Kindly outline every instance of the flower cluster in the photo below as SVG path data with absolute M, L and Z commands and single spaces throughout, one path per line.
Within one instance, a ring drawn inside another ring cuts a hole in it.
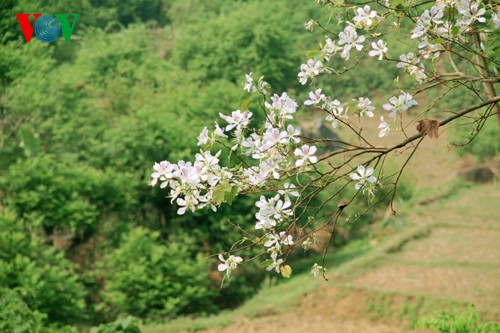
M 219 113 L 221 125 L 216 121 L 212 130 L 205 126 L 198 137 L 198 146 L 202 149 L 195 156 L 194 162 L 182 161 L 175 163 L 164 161 L 154 164 L 150 184 L 169 189 L 169 198 L 178 205 L 177 213 L 181 215 L 207 207 L 215 211 L 223 202 L 229 202 L 240 193 L 255 191 L 258 187 L 264 192 L 272 188 L 274 193 L 262 195 L 255 204 L 257 208 L 254 229 L 260 234 L 255 243 L 261 245 L 268 259 L 264 261 L 267 271 L 275 271 L 288 278 L 291 272 L 290 266 L 284 266 L 285 254 L 295 244 L 290 230 L 293 222 L 300 219 L 295 212 L 301 201 L 301 192 L 307 185 L 298 188 L 287 180 L 301 172 L 321 173 L 321 168 L 311 166 L 329 157 L 317 157 L 318 148 L 310 142 L 301 142 L 300 130 L 291 123 L 300 105 L 286 93 L 269 95 L 270 85 L 261 77 L 256 81 L 251 73 L 245 75 L 243 90 L 249 93 L 258 93 L 263 100 L 262 107 L 265 114 L 264 125 L 252 128 L 253 113 L 247 109 L 250 102 L 229 114 Z M 382 61 L 393 61 L 419 84 L 436 81 L 438 69 L 434 60 L 443 52 L 450 52 L 452 42 L 471 49 L 476 43 L 482 48 L 480 35 L 488 30 L 476 28 L 490 19 L 495 27 L 500 27 L 500 13 L 493 11 L 490 16 L 486 8 L 495 9 L 491 4 L 470 0 L 436 0 L 416 17 L 410 17 L 413 23 L 410 38 L 418 40 L 418 47 L 399 56 L 399 60 L 389 58 L 387 44 L 379 37 L 384 35 L 389 26 L 398 26 L 401 17 L 396 15 L 411 15 L 402 11 L 392 11 L 391 1 L 386 0 L 380 15 L 368 5 L 360 6 L 346 5 L 355 12 L 351 21 L 343 22 L 339 32 L 326 37 L 320 48 L 309 54 L 306 63 L 300 65 L 298 80 L 303 85 L 309 82 L 315 85 L 318 75 L 342 72 L 323 65 L 337 55 L 347 61 L 358 51 L 359 57 L 356 61 L 366 59 Z M 349 102 L 342 102 L 325 94 L 321 88 L 316 87 L 309 93 L 302 105 L 327 113 L 324 119 L 335 129 L 343 123 L 361 137 L 361 123 L 375 117 L 378 108 L 368 97 L 359 97 Z M 378 114 L 378 137 L 383 138 L 398 127 L 391 125 L 412 107 L 419 104 L 411 94 L 401 90 L 400 95 L 390 97 Z M 353 182 L 356 193 L 374 195 L 374 189 L 382 183 L 374 176 L 375 170 L 370 166 L 372 159 L 340 178 Z M 221 254 L 218 269 L 228 276 L 243 262 L 243 258 L 231 255 L 226 258 Z M 220 163 L 222 152 L 216 146 L 225 146 L 231 156 L 237 155 L 239 162 L 235 165 L 224 165 Z M 301 242 L 305 250 L 314 242 L 310 235 L 294 241 Z M 317 277 L 325 268 L 315 264 L 310 272 Z M 304 27 L 312 31 L 315 21 L 311 20 Z M 351 115 L 355 115 L 357 122 L 351 121 Z M 365 42 L 372 47 L 366 51 Z M 386 21 L 392 15 L 396 20 Z M 452 77 L 460 74 L 452 72 Z
M 212 132 L 206 126 L 198 136 L 198 145 L 204 148 L 196 155 L 194 163 L 183 161 L 175 163 L 163 161 L 154 165 L 150 183 L 153 187 L 159 183 L 161 188 L 170 188 L 169 196 L 178 206 L 177 214 L 181 215 L 188 211 L 194 212 L 205 207 L 210 207 L 215 211 L 228 197 L 233 197 L 242 191 L 257 187 L 262 187 L 278 179 L 284 174 L 294 169 L 316 163 L 318 159 L 315 155 L 317 148 L 312 145 L 300 145 L 300 131 L 289 123 L 297 109 L 297 103 L 285 93 L 280 95 L 274 94 L 264 105 L 267 115 L 262 130 L 250 127 L 253 113 L 248 110 L 235 110 L 230 115 L 218 114 L 226 125 L 220 125 L 216 122 Z M 281 229 L 293 214 L 292 199 L 297 198 L 299 193 L 295 185 L 286 182 L 276 195 L 267 199 L 263 196 L 255 203 L 259 210 L 255 215 L 256 219 L 255 229 L 264 233 L 264 246 L 272 259 L 271 267 L 279 272 L 283 259 L 278 257 L 283 254 L 284 247 L 293 245 L 293 237 Z M 221 166 L 220 161 L 221 150 L 213 155 L 210 150 L 222 140 L 233 140 L 230 150 L 237 151 L 256 162 L 255 164 L 247 163 L 231 166 Z M 232 255 L 227 260 L 221 255 L 219 269 L 226 272 L 228 277 L 243 259 Z M 261 79 L 255 85 L 251 73 L 246 75 L 245 91 L 256 92 L 264 94 L 267 83 Z

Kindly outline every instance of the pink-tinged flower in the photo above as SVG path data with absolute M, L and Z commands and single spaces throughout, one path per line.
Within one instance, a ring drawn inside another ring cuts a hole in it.
M 370 7 L 371 6 L 366 5 L 362 8 L 359 8 L 355 11 L 356 15 L 353 19 L 354 23 L 355 22 L 362 27 L 364 26 L 367 27 L 371 26 L 373 23 L 373 18 L 374 20 L 377 16 L 377 15 L 376 11 L 372 11 Z
M 300 67 L 301 72 L 298 74 L 299 80 L 299 82 L 303 85 L 307 83 L 308 78 L 313 78 L 317 76 L 322 72 L 324 71 L 323 66 L 323 65 L 320 61 L 316 61 L 316 63 L 313 59 L 309 59 L 306 64 L 302 64 Z
M 375 109 L 375 108 L 372 104 L 371 100 L 367 98 L 361 97 L 359 97 L 358 102 L 358 108 L 361 116 L 375 117 L 373 112 Z
M 496 12 L 492 14 L 492 20 L 495 27 L 495 28 L 499 28 L 500 26 L 500 12 Z
M 179 198 L 177 198 L 176 202 L 180 207 L 177 212 L 178 215 L 183 215 L 186 211 L 188 209 L 192 211 L 190 212 L 195 212 L 196 208 L 196 205 L 198 205 L 198 202 L 194 196 L 195 195 L 187 195 L 185 199 Z
M 220 127 L 218 123 L 216 121 L 215 126 L 215 134 L 220 137 L 228 138 L 228 137 L 224 132 L 224 130 Z
M 383 40 L 379 40 L 375 43 L 376 42 L 372 42 L 371 47 L 372 45 L 372 49 L 373 50 L 369 51 L 369 56 L 374 57 L 378 57 L 379 60 L 382 60 L 384 55 L 388 52 L 388 49 Z
M 364 42 L 365 38 L 364 36 L 358 36 L 355 28 L 351 26 L 347 26 L 344 31 L 339 33 L 339 40 L 338 45 L 340 46 L 344 45 L 343 50 L 341 57 L 347 60 L 349 59 L 350 49 L 356 49 L 357 51 L 361 51 L 363 47 L 362 43 Z
M 355 189 L 358 190 L 367 182 L 370 183 L 375 183 L 377 179 L 376 177 L 371 175 L 375 172 L 373 168 L 369 168 L 365 169 L 364 165 L 360 165 L 357 169 L 357 173 L 350 173 L 350 178 L 357 181 L 356 186 L 355 184 Z
M 172 178 L 174 169 L 174 165 L 167 161 L 163 161 L 159 163 L 155 163 L 153 167 L 154 171 L 151 175 L 152 180 L 148 183 L 152 186 L 155 186 L 159 180 L 163 182 L 160 186 L 162 188 L 166 187 L 168 184 L 168 180 Z
M 250 119 L 252 116 L 252 112 L 248 111 L 241 112 L 240 110 L 237 110 L 232 112 L 231 116 L 227 116 L 220 113 L 219 114 L 220 117 L 225 120 L 228 124 L 225 129 L 225 131 L 229 131 L 234 128 L 236 127 L 237 128 L 244 127 L 248 126 Z
M 298 167 L 302 166 L 308 159 L 310 161 L 309 162 L 313 164 L 317 162 L 317 157 L 313 156 L 317 150 L 318 149 L 314 146 L 308 147 L 310 146 L 304 145 L 299 149 L 297 148 L 294 153 L 294 155 L 299 157 L 300 158 L 296 161 L 295 166 Z
M 326 99 L 325 95 L 321 93 L 322 91 L 322 89 L 317 89 L 317 90 L 313 92 L 311 91 L 309 94 L 309 100 L 307 100 L 303 103 L 306 105 L 312 105 L 317 104 L 321 102 L 324 102 Z
M 206 144 L 208 141 L 209 137 L 209 133 L 207 127 L 205 127 L 202 131 L 198 137 L 198 142 L 197 146 L 201 146 Z
M 277 128 L 273 128 L 271 127 L 267 129 L 267 130 L 264 134 L 263 138 L 264 144 L 270 148 L 273 147 L 278 144 L 284 144 L 288 143 L 287 132 L 285 131 L 281 131 Z
M 327 121 L 331 122 L 332 127 L 336 128 L 341 120 L 347 120 L 349 119 L 348 115 L 343 111 L 345 111 L 339 100 L 334 99 L 336 100 L 330 101 L 329 101 L 325 104 L 324 108 L 330 112 L 332 112 L 324 119 Z
M 325 46 L 324 44 L 323 50 L 325 53 L 325 57 L 324 55 L 325 60 L 329 61 L 331 56 L 335 55 L 338 51 L 342 50 L 342 48 L 335 44 L 336 43 L 329 38 L 328 37 L 325 41 Z
M 287 128 L 287 136 L 289 139 L 295 143 L 299 143 L 300 142 L 300 138 L 298 137 L 300 134 L 300 129 L 297 129 L 292 126 L 293 125 L 288 125 Z

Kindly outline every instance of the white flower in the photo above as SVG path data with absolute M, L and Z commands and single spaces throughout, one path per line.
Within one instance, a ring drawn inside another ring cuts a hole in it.
M 311 273 L 315 279 L 318 275 L 319 276 L 320 271 L 323 272 L 326 270 L 326 269 L 316 263 L 311 267 Z
M 296 111 L 298 107 L 298 104 L 284 92 L 281 96 L 274 94 L 271 98 L 272 103 L 265 102 L 265 106 L 270 112 L 269 118 L 271 118 L 274 122 L 278 117 L 278 123 L 282 126 L 286 120 L 293 119 L 293 115 Z M 269 125 L 272 126 L 272 124 Z
M 409 54 L 399 56 L 401 61 L 395 67 L 401 68 L 405 68 L 405 71 L 410 75 L 416 78 L 418 82 L 423 82 L 426 78 L 425 69 L 423 64 L 418 65 L 421 59 L 416 58 L 412 52 L 407 53 Z
M 198 142 L 197 146 L 200 146 L 205 145 L 208 141 L 209 137 L 208 132 L 209 134 L 207 127 L 205 127 L 202 131 L 198 137 Z
M 217 122 L 215 124 L 215 134 L 220 137 L 228 138 L 229 137 L 225 134 L 224 133 L 223 129 L 219 126 Z
M 243 260 L 242 258 L 238 256 L 230 255 L 227 260 L 220 254 L 218 257 L 219 259 L 222 263 L 218 265 L 218 270 L 221 272 L 226 271 L 226 276 L 229 277 L 232 271 L 236 269 L 237 267 Z
M 368 27 L 372 25 L 373 23 L 373 19 L 377 17 L 377 15 L 376 11 L 372 11 L 370 7 L 370 6 L 367 5 L 362 8 L 357 8 L 356 12 L 355 10 L 356 15 L 353 19 L 353 21 L 357 23 L 360 27 Z
M 383 59 L 384 53 L 385 55 L 388 51 L 388 49 L 383 40 L 379 40 L 375 43 L 376 42 L 372 42 L 371 47 L 372 45 L 372 49 L 373 50 L 369 51 L 369 56 L 373 57 L 378 56 L 378 59 L 381 60 Z
M 337 127 L 340 120 L 347 120 L 350 118 L 344 113 L 344 109 L 341 105 L 340 101 L 336 100 L 330 101 L 328 101 L 324 106 L 324 108 L 330 112 L 332 112 L 324 119 L 326 120 L 330 122 L 331 122 L 332 127 L 336 128 Z
M 196 199 L 194 195 L 187 195 L 185 199 L 179 198 L 178 197 L 176 202 L 180 207 L 177 212 L 178 215 L 183 215 L 186 211 L 188 209 L 192 211 L 190 212 L 195 212 L 196 208 L 196 205 L 198 205 L 198 201 Z
M 326 99 L 325 95 L 321 93 L 322 91 L 322 89 L 317 89 L 316 91 L 312 92 L 312 90 L 309 94 L 309 98 L 311 99 L 305 101 L 304 104 L 307 105 L 312 105 L 317 104 L 321 102 L 326 100 Z
M 363 47 L 362 43 L 364 42 L 365 38 L 364 36 L 358 36 L 355 28 L 351 26 L 347 26 L 344 31 L 339 33 L 339 40 L 338 45 L 340 46 L 344 45 L 343 52 L 341 53 L 341 57 L 347 60 L 349 59 L 350 50 L 354 48 L 358 51 L 361 51 Z
M 173 177 L 174 165 L 167 161 L 163 161 L 159 163 L 155 163 L 153 167 L 154 171 L 151 175 L 151 180 L 149 184 L 152 186 L 155 186 L 159 180 L 163 182 L 160 186 L 162 188 L 166 187 L 168 184 L 168 180 L 172 178 Z
M 295 191 L 296 187 L 294 184 L 286 183 L 284 185 L 284 189 L 280 190 L 278 190 L 278 193 L 285 196 L 286 197 L 291 196 L 298 197 L 299 195 L 299 193 L 296 189 Z
M 364 165 L 360 165 L 357 169 L 357 173 L 350 173 L 350 178 L 357 181 L 356 186 L 355 184 L 355 189 L 358 190 L 367 182 L 371 183 L 375 183 L 377 179 L 376 177 L 371 175 L 375 172 L 373 168 L 369 168 L 365 169 Z
M 329 38 L 328 37 L 325 41 L 325 46 L 324 44 L 323 50 L 325 53 L 325 57 L 324 55 L 325 60 L 329 61 L 331 56 L 332 56 L 342 49 L 342 48 L 335 44 L 336 43 Z
M 243 89 L 248 92 L 252 92 L 257 90 L 257 89 L 254 85 L 253 79 L 252 77 L 253 73 L 251 71 L 249 74 L 245 74 L 246 81 Z
M 499 28 L 500 26 L 500 12 L 494 12 L 492 16 L 492 20 L 494 24 L 495 28 Z
M 301 166 L 308 160 L 313 164 L 317 162 L 317 157 L 313 156 L 317 149 L 314 145 L 310 147 L 306 145 L 303 145 L 300 150 L 297 148 L 294 153 L 294 155 L 300 157 L 295 163 L 296 168 Z
M 385 123 L 384 118 L 382 115 L 380 119 L 381 121 L 381 122 L 378 127 L 380 130 L 378 136 L 379 138 L 388 136 L 390 130 L 390 126 L 386 121 Z
M 267 200 L 264 196 L 261 196 L 259 201 L 256 202 L 256 206 L 260 209 L 255 215 L 258 221 L 254 228 L 258 230 L 263 229 L 268 230 L 274 228 L 276 225 L 276 219 L 280 220 L 289 216 L 294 212 L 290 209 L 291 204 L 290 200 L 281 201 L 279 194 Z
M 300 138 L 298 137 L 300 134 L 300 129 L 295 129 L 292 125 L 288 125 L 287 128 L 287 134 L 289 139 L 295 143 L 299 143 L 300 142 Z
M 301 72 L 298 74 L 299 80 L 299 82 L 303 85 L 307 83 L 308 78 L 313 78 L 317 76 L 324 71 L 323 66 L 323 64 L 319 61 L 315 62 L 313 59 L 309 59 L 306 64 L 302 64 L 300 67 Z
M 293 237 L 290 235 L 286 235 L 286 231 L 281 231 L 278 236 L 274 233 L 267 235 L 267 239 L 265 243 L 264 244 L 265 247 L 272 248 L 269 250 L 273 252 L 277 252 L 281 251 L 281 249 L 282 245 L 286 245 L 289 246 L 293 245 Z
M 286 131 L 281 131 L 277 128 L 269 127 L 264 134 L 263 139 L 264 145 L 265 143 L 266 148 L 271 148 L 277 145 L 278 144 L 287 144 L 288 142 L 288 135 Z
M 479 8 L 479 2 L 473 2 L 473 3 L 468 0 L 461 0 L 458 4 L 457 8 L 459 13 L 462 14 L 462 18 L 457 21 L 457 26 L 461 26 L 465 28 L 471 25 L 476 21 L 482 23 L 486 23 L 486 18 L 482 17 L 486 12 L 485 8 Z
M 374 111 L 375 109 L 376 108 L 370 104 L 372 104 L 371 100 L 367 98 L 359 97 L 358 102 L 358 108 L 360 112 L 360 115 L 363 116 L 374 117 L 373 109 Z
M 252 116 L 252 112 L 248 111 L 249 110 L 242 112 L 239 110 L 237 110 L 232 112 L 231 116 L 227 116 L 220 113 L 219 114 L 220 117 L 225 120 L 228 124 L 225 129 L 225 131 L 229 131 L 234 128 L 236 127 L 237 128 L 244 127 L 248 126 L 250 119 Z
M 271 259 L 274 261 L 265 269 L 268 271 L 275 270 L 278 274 L 280 271 L 280 266 L 283 262 L 283 259 L 277 259 L 278 252 L 274 252 L 272 253 L 271 254 Z
M 401 95 L 397 97 L 394 96 L 389 99 L 390 104 L 384 104 L 383 107 L 385 110 L 390 111 L 389 117 L 393 118 L 396 117 L 397 112 L 403 112 L 407 111 L 410 107 L 414 105 L 418 105 L 418 102 L 409 94 L 403 91 L 401 91 Z

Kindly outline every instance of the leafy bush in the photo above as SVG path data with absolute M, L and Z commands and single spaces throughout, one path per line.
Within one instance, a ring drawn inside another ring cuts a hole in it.
M 100 264 L 100 273 L 105 281 L 105 286 L 102 292 L 104 310 L 112 316 L 122 314 L 129 314 L 142 317 L 172 317 L 176 315 L 203 311 L 210 312 L 215 309 L 210 299 L 215 293 L 210 288 L 208 261 L 200 256 L 191 259 L 188 251 L 182 246 L 182 242 L 176 242 L 160 243 L 158 232 L 152 232 L 138 226 L 123 237 L 120 247 L 105 256 Z
M 225 6 L 216 17 L 211 17 L 207 20 L 199 20 L 184 28 L 175 41 L 173 61 L 184 69 L 198 74 L 203 81 L 223 78 L 232 82 L 240 82 L 242 73 L 254 72 L 259 75 L 266 75 L 266 79 L 278 92 L 290 85 L 298 86 L 297 77 L 297 65 L 300 60 L 301 53 L 296 50 L 300 42 L 293 37 L 293 31 L 298 32 L 303 29 L 302 24 L 294 24 L 306 20 L 307 16 L 301 11 L 297 11 L 293 6 L 286 2 L 250 1 Z
M 480 324 L 478 322 L 478 316 L 473 305 L 462 311 L 455 311 L 451 312 L 445 311 L 437 311 L 434 315 L 420 319 L 416 324 L 417 328 L 431 328 L 441 333 L 496 333 L 500 332 L 500 325 L 492 323 Z
M 11 290 L 7 289 L 0 289 L 0 331 L 6 333 L 38 333 L 42 332 L 42 323 L 45 318 L 42 314 L 36 311 L 32 311 L 20 297 L 18 294 Z
M 36 311 L 31 310 L 18 294 L 12 290 L 8 289 L 0 289 L 0 332 L 5 333 L 76 333 L 77 330 L 69 326 L 61 326 L 59 327 L 47 324 L 47 316 L 35 310 Z
M 53 227 L 68 226 L 73 232 L 79 229 L 84 231 L 97 222 L 100 215 L 107 208 L 120 209 L 134 203 L 125 189 L 130 188 L 126 180 L 127 175 L 110 175 L 77 162 L 72 159 L 67 159 L 50 155 L 45 155 L 33 159 L 21 160 L 11 166 L 4 176 L 0 178 L 0 185 L 5 191 L 6 198 L 5 203 L 16 210 L 20 217 L 32 221 L 39 221 L 49 232 Z M 37 222 L 30 227 L 38 227 Z
M 70 262 L 64 258 L 63 253 L 43 244 L 39 240 L 31 238 L 30 234 L 23 230 L 21 221 L 13 214 L 7 211 L 0 215 L 0 286 L 16 291 L 29 308 L 47 315 L 48 321 L 65 323 L 78 321 L 84 318 L 85 300 L 85 292 Z M 35 322 L 41 318 L 36 313 L 30 314 L 26 311 L 27 324 Z M 7 295 L 4 302 L 18 302 Z M 24 314 L 21 306 L 20 318 Z

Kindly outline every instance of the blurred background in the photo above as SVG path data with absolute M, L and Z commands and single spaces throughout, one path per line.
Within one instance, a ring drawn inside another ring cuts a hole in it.
M 176 208 L 165 197 L 167 193 L 147 185 L 153 162 L 190 160 L 198 150 L 196 138 L 204 126 L 211 126 L 220 112 L 230 114 L 247 97 L 242 88 L 245 73 L 253 72 L 256 79 L 263 74 L 276 93 L 286 92 L 299 101 L 311 90 L 298 84 L 297 74 L 307 52 L 325 38 L 324 30 L 305 31 L 303 24 L 313 17 L 327 23 L 331 12 L 314 1 L 300 0 L 138 0 L 26 1 L 2 0 L 0 16 L 0 332 L 89 332 L 162 332 L 208 329 L 231 332 L 287 331 L 392 332 L 411 331 L 419 326 L 443 330 L 442 322 L 464 321 L 467 325 L 499 321 L 500 227 L 497 206 L 500 199 L 499 170 L 500 134 L 494 119 L 487 120 L 480 135 L 464 148 L 454 149 L 447 142 L 466 142 L 475 129 L 470 124 L 449 129 L 436 141 L 426 140 L 408 168 L 396 196 L 397 215 L 391 215 L 386 202 L 353 223 L 340 223 L 336 242 L 327 256 L 329 282 L 314 278 L 308 273 L 313 263 L 321 261 L 321 251 L 330 236 L 319 236 L 319 244 L 308 254 L 299 249 L 290 260 L 295 276 L 287 281 L 272 273 L 267 273 L 256 263 L 248 263 L 221 286 L 222 276 L 212 255 L 228 249 L 243 234 L 228 222 L 249 229 L 254 226 L 255 196 L 239 196 L 231 207 L 224 206 L 215 214 L 208 210 L 177 217 Z M 367 95 L 377 102 L 380 92 L 392 90 L 398 71 L 372 62 L 356 71 L 321 81 L 324 93 L 346 100 Z M 16 17 L 17 13 L 80 13 L 70 42 L 41 43 L 35 36 L 27 44 Z M 324 127 L 313 113 L 303 109 L 297 120 L 302 129 L 313 135 L 336 135 L 348 139 L 350 134 Z M 450 109 L 470 102 L 474 97 L 463 94 L 446 96 Z M 440 308 L 447 310 L 438 317 L 427 317 Z M 376 137 L 376 123 L 365 131 Z M 405 47 L 390 49 L 397 56 Z

